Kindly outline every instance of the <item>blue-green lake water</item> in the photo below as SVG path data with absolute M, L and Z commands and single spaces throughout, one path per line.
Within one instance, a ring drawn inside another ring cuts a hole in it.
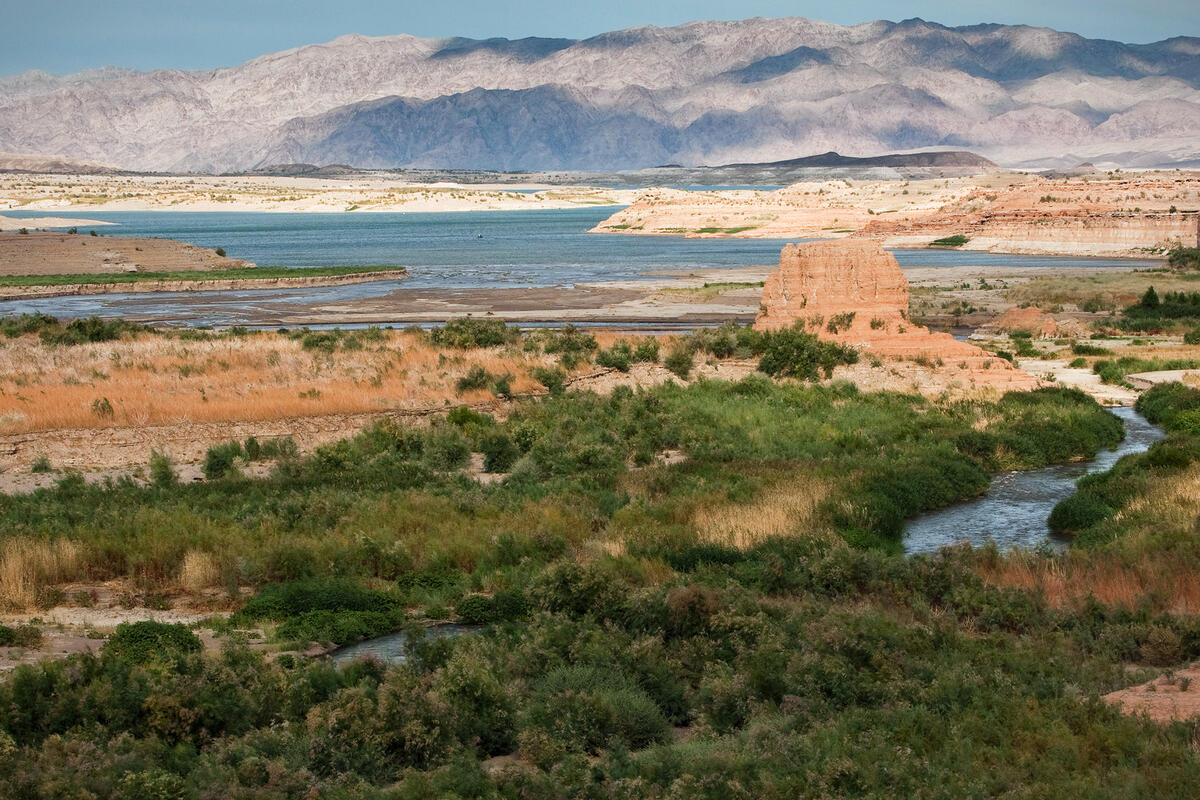
M 165 318 L 190 324 L 223 324 L 232 320 L 239 305 L 340 303 L 384 296 L 398 289 L 507 289 L 572 286 L 581 282 L 643 280 L 658 274 L 775 264 L 785 239 L 691 239 L 675 236 L 588 235 L 587 231 L 618 209 L 611 205 L 576 209 L 442 213 L 370 213 L 114 212 L 53 212 L 54 216 L 114 222 L 94 229 L 105 236 L 136 236 L 172 238 L 227 251 L 227 255 L 263 265 L 296 267 L 370 265 L 407 267 L 411 276 L 405 281 L 287 290 L 187 294 L 165 304 L 162 296 L 142 293 L 0 302 L 0 314 L 40 311 L 63 318 L 90 314 L 156 316 L 167 306 L 197 308 L 197 313 L 168 313 Z M 948 251 L 902 250 L 895 253 L 902 266 L 998 265 L 1003 266 L 1129 266 L 1129 260 L 1024 256 Z M 50 211 L 3 211 L 5 217 L 46 216 Z

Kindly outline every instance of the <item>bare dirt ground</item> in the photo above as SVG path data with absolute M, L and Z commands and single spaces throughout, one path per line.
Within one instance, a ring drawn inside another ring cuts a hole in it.
M 632 200 L 634 191 L 602 188 L 535 185 L 508 186 L 460 185 L 450 183 L 418 184 L 383 176 L 363 176 L 349 179 L 255 176 L 63 175 L 0 172 L 0 214 L 6 209 L 52 211 L 242 211 L 348 213 L 558 209 L 584 206 L 625 204 Z
M 241 268 L 253 265 L 242 260 L 220 256 L 213 250 L 169 239 L 123 238 L 87 235 L 86 229 L 83 234 L 33 232 L 26 234 L 8 232 L 0 234 L 0 275 L 10 276 L 25 275 L 94 274 L 125 272 L 168 272 Z
M 1102 699 L 1130 715 L 1144 715 L 1157 722 L 1187 721 L 1200 718 L 1200 664 L 1194 664 L 1187 668 L 1180 669 L 1140 685 L 1106 694 Z
M 36 647 L 0 646 L 0 673 L 23 664 L 32 664 L 44 658 L 61 658 L 78 653 L 97 653 L 118 625 L 149 620 L 165 623 L 196 626 L 195 632 L 206 649 L 218 650 L 222 642 L 204 624 L 205 620 L 227 617 L 234 601 L 218 590 L 206 590 L 192 593 L 176 592 L 169 596 L 148 597 L 140 595 L 121 580 L 96 584 L 68 584 L 58 587 L 60 598 L 52 607 L 0 614 L 0 625 L 35 625 L 42 633 L 42 642 Z M 248 631 L 250 647 L 268 649 L 261 630 Z M 250 587 L 238 587 L 243 596 L 251 591 Z M 151 598 L 157 607 L 146 605 Z

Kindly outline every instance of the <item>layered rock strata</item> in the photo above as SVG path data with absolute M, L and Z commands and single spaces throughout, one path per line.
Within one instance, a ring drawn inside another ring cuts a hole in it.
M 881 358 L 915 361 L 956 376 L 965 388 L 1029 389 L 1038 386 L 1038 379 L 976 346 L 914 324 L 908 320 L 909 286 L 894 257 L 875 242 L 842 240 L 786 245 L 781 254 L 780 267 L 765 281 L 762 306 L 754 327 L 760 330 L 775 330 L 799 324 L 822 339 L 840 342 Z

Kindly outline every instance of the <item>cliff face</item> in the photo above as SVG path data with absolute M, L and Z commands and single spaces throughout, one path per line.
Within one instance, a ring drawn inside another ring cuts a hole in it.
M 823 329 L 838 315 L 853 314 L 853 318 L 841 326 L 841 338 L 878 338 L 873 332 L 903 324 L 909 300 L 908 282 L 893 257 L 874 242 L 856 241 L 835 242 L 830 241 L 786 245 L 781 254 L 779 268 L 766 280 L 763 293 L 764 312 L 757 319 L 756 328 L 768 330 L 789 327 L 801 320 L 809 327 Z
M 794 18 L 692 23 L 673 28 L 642 27 L 577 41 L 561 39 L 485 40 L 353 36 L 264 56 L 232 68 L 192 72 L 165 69 L 145 73 L 113 69 L 62 77 L 31 73 L 0 80 L 0 150 L 94 160 L 136 170 L 225 172 L 287 162 L 346 163 L 361 167 L 487 167 L 584 169 L 781 161 L 832 149 L 854 157 L 933 147 L 966 148 L 1009 166 L 1070 167 L 1084 160 L 1144 167 L 1200 160 L 1200 40 L 1183 36 L 1142 46 L 1091 40 L 1073 34 L 1019 26 L 987 25 L 952 28 L 921 20 L 843 26 Z
M 842 240 L 787 245 L 782 251 L 779 268 L 765 281 L 762 308 L 754 326 L 760 330 L 775 330 L 799 324 L 819 337 L 847 344 L 880 358 L 920 362 L 960 383 L 964 388 L 1031 389 L 1039 385 L 1036 378 L 976 346 L 908 322 L 909 285 L 894 257 L 875 242 Z

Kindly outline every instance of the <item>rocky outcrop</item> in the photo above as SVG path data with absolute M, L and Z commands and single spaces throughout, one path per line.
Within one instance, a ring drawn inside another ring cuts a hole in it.
M 779 268 L 764 282 L 762 307 L 754 326 L 760 330 L 775 330 L 799 324 L 819 337 L 847 344 L 880 358 L 915 361 L 937 371 L 951 373 L 964 388 L 1029 389 L 1039 385 L 1036 378 L 974 345 L 911 323 L 907 318 L 909 298 L 908 282 L 893 256 L 875 242 L 846 240 L 789 244 L 782 250 Z
M 908 304 L 908 284 L 894 257 L 872 242 L 816 242 L 785 246 L 781 254 L 779 269 L 765 281 L 763 296 L 764 310 L 755 323 L 761 330 L 788 327 L 801 320 L 810 328 L 836 327 L 840 337 L 877 338 L 877 331 L 904 325 Z M 853 315 L 842 323 L 834 323 L 839 316 Z

